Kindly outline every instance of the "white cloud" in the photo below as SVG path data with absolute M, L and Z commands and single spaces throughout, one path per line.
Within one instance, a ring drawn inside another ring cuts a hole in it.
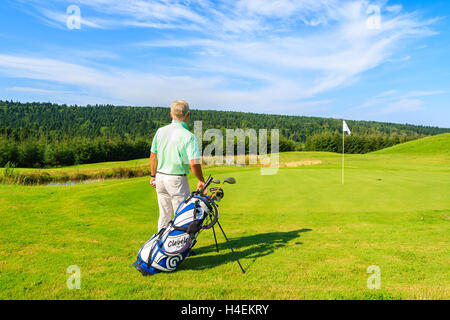
M 294 110 L 318 106 L 304 102 L 330 90 L 350 84 L 363 73 L 389 61 L 405 38 L 429 36 L 434 33 L 429 29 L 434 20 L 421 20 L 417 14 L 404 13 L 401 6 L 379 5 L 382 16 L 380 29 L 367 28 L 367 10 L 371 2 L 363 0 L 342 1 L 332 0 L 251 0 L 231 2 L 227 1 L 185 1 L 131 0 L 127 1 L 105 0 L 61 0 L 54 2 L 60 6 L 41 0 L 27 0 L 47 22 L 64 28 L 66 21 L 64 6 L 75 4 L 81 7 L 82 28 L 117 28 L 134 27 L 160 29 L 165 39 L 151 40 L 138 43 L 139 49 L 172 48 L 182 48 L 190 53 L 189 59 L 178 58 L 176 71 L 137 70 L 117 67 L 118 57 L 114 55 L 116 68 L 106 65 L 76 63 L 59 58 L 28 56 L 0 55 L 0 72 L 6 76 L 25 78 L 77 86 L 90 95 L 105 97 L 128 104 L 167 104 L 174 96 L 185 97 L 204 107 L 220 106 L 244 106 L 253 110 L 269 109 L 277 106 Z M 235 84 L 236 77 L 248 85 L 241 87 Z M 189 36 L 179 34 L 179 30 L 190 30 Z
M 372 98 L 369 99 L 363 104 L 353 108 L 353 110 L 365 110 L 373 115 L 386 114 L 390 114 L 398 112 L 411 112 L 424 110 L 425 102 L 420 98 L 444 94 L 447 92 L 442 90 L 422 91 L 411 91 L 404 93 L 400 93 L 396 90 L 390 90 L 381 93 Z
M 396 112 L 409 112 L 414 111 L 423 110 L 423 107 L 424 103 L 422 100 L 418 99 L 402 99 L 402 100 L 395 102 L 389 103 L 386 107 L 382 109 L 380 113 L 383 114 L 390 114 Z
M 5 89 L 9 91 L 20 92 L 31 93 L 46 94 L 50 94 L 61 93 L 61 91 L 55 90 L 44 89 L 40 88 L 26 87 L 10 87 L 12 88 L 7 88 Z
M 402 5 L 393 5 L 391 6 L 386 6 L 386 11 L 393 13 L 400 13 L 398 12 L 402 11 L 403 7 Z

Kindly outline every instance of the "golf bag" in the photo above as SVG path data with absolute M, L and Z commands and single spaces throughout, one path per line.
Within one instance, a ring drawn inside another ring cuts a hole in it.
M 174 271 L 188 255 L 194 245 L 201 230 L 210 228 L 217 222 L 218 216 L 218 210 L 216 205 L 213 200 L 199 192 L 194 192 L 189 195 L 179 206 L 176 211 L 174 217 L 166 228 L 161 229 L 158 233 L 154 235 L 140 248 L 137 259 L 133 266 L 144 275 L 152 275 L 161 272 L 167 272 Z

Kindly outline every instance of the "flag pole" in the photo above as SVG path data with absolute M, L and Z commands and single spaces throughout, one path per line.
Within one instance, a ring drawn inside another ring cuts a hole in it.
M 345 139 L 344 141 L 345 137 L 344 127 L 343 125 L 342 134 L 342 185 L 344 185 L 344 159 L 345 147 Z
M 345 120 L 343 120 L 342 139 L 342 183 L 344 186 L 344 168 L 345 162 L 344 164 L 345 152 L 345 132 L 347 132 L 350 136 L 351 134 L 351 132 Z

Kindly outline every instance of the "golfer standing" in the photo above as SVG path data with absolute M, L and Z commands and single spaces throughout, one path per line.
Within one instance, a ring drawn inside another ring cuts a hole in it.
M 188 103 L 182 100 L 176 100 L 171 105 L 171 113 L 172 123 L 157 130 L 152 143 L 150 157 L 150 161 L 151 177 L 150 184 L 156 189 L 159 209 L 158 231 L 168 226 L 173 214 L 179 205 L 190 192 L 187 176 L 189 165 L 190 165 L 192 172 L 198 180 L 197 189 L 201 189 L 205 183 L 202 171 L 198 142 L 194 134 L 190 132 L 187 123 L 190 114 Z

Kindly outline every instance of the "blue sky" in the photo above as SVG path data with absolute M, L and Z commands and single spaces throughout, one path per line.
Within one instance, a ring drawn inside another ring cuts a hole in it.
M 0 1 L 0 99 L 7 100 L 51 102 L 82 105 L 101 103 L 142 106 L 168 106 L 174 99 L 186 99 L 193 108 L 330 117 L 359 120 L 371 120 L 450 127 L 450 54 L 449 1 L 281 0 L 192 1 L 162 0 L 57 0 L 53 1 L 35 0 Z M 72 11 L 67 9 L 72 5 L 80 9 L 80 28 L 68 22 L 77 21 Z

